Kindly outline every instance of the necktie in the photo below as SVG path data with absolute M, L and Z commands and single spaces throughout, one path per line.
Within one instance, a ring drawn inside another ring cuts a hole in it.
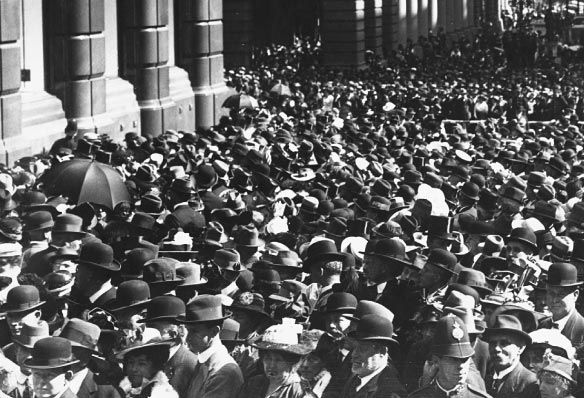
M 22 397 L 25 398 L 32 398 L 34 397 L 34 393 L 32 388 L 30 385 L 29 379 L 27 378 L 25 382 L 25 388 L 24 388 Z
M 499 388 L 500 389 L 503 382 L 503 380 L 501 379 L 493 379 L 492 388 L 494 392 L 499 392 Z
M 361 383 L 361 378 L 358 376 L 354 376 L 352 380 L 348 389 L 349 394 L 352 394 L 357 392 L 357 389 Z

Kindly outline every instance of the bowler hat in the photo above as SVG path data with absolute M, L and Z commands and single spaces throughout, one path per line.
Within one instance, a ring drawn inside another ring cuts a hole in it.
M 507 244 L 510 242 L 517 242 L 522 243 L 526 245 L 534 251 L 538 251 L 537 239 L 533 231 L 529 229 L 525 228 L 516 228 L 512 230 L 510 235 L 505 238 L 505 243 Z
M 38 309 L 46 302 L 40 300 L 39 290 L 34 285 L 20 285 L 14 287 L 9 290 L 6 297 L 6 301 L 0 308 L 0 313 L 15 313 L 26 312 Z
M 126 255 L 124 260 L 121 265 L 121 277 L 124 279 L 142 279 L 143 275 L 143 269 L 145 264 L 149 261 L 154 259 L 156 255 L 152 250 L 144 248 L 136 248 L 129 251 Z
M 479 186 L 472 182 L 466 182 L 462 187 L 460 190 L 460 193 L 465 196 L 472 200 L 479 200 Z
M 205 189 L 209 188 L 216 184 L 217 180 L 218 180 L 218 176 L 215 170 L 212 165 L 204 164 L 199 166 L 194 175 L 195 183 L 198 188 Z
M 346 257 L 346 253 L 339 253 L 337 249 L 336 245 L 332 240 L 328 239 L 323 239 L 318 241 L 314 242 L 308 246 L 306 253 L 306 258 L 303 264 L 303 270 L 309 272 L 311 266 L 316 263 L 320 261 L 344 261 Z
M 488 341 L 494 336 L 492 335 L 501 334 L 512 335 L 517 337 L 522 340 L 525 346 L 529 345 L 531 342 L 531 336 L 522 330 L 522 325 L 518 318 L 512 315 L 502 314 L 494 318 L 493 326 L 487 328 L 483 334 L 483 340 Z
M 454 314 L 450 314 L 439 319 L 435 327 L 435 332 L 432 343 L 431 353 L 440 356 L 445 356 L 463 359 L 468 358 L 474 355 L 474 350 L 470 343 L 468 332 L 464 321 Z
M 488 284 L 484 273 L 478 270 L 470 268 L 467 268 L 460 271 L 457 281 L 458 283 L 469 286 L 473 288 L 479 292 L 483 296 L 492 293 L 493 291 Z
M 57 337 L 47 337 L 36 342 L 32 350 L 32 355 L 24 361 L 24 366 L 33 369 L 57 369 L 73 365 L 79 362 L 73 355 L 71 342 L 65 338 Z
M 50 212 L 44 211 L 36 211 L 27 215 L 24 220 L 24 232 L 29 232 L 47 229 L 51 229 L 54 224 L 53 217 Z
M 79 258 L 79 265 L 85 265 L 115 272 L 119 271 L 121 268 L 120 264 L 114 259 L 114 255 L 112 247 L 106 244 L 99 242 L 92 242 L 82 245 Z
M 352 320 L 358 321 L 362 318 L 367 315 L 377 315 L 388 319 L 392 322 L 394 318 L 394 314 L 388 308 L 381 304 L 373 301 L 365 300 L 360 300 L 357 304 L 355 310 L 352 314 L 346 317 Z
M 335 292 L 330 295 L 327 300 L 323 313 L 354 313 L 356 309 L 358 302 L 355 296 L 349 293 L 343 292 Z
M 150 289 L 147 283 L 141 280 L 128 280 L 130 281 L 125 281 L 120 284 L 116 292 L 116 298 L 110 309 L 113 312 L 117 312 L 138 307 L 143 307 L 150 299 Z
M 547 282 L 545 283 L 549 286 L 566 287 L 574 287 L 582 285 L 584 282 L 578 281 L 577 268 L 573 264 L 569 263 L 553 263 L 548 270 Z
M 187 303 L 186 308 L 185 315 L 180 315 L 175 318 L 178 323 L 185 324 L 198 324 L 208 322 L 216 322 L 221 321 L 229 317 L 231 314 L 223 312 L 221 297 L 213 295 L 199 295 Z
M 371 256 L 378 257 L 383 259 L 386 265 L 396 265 L 401 266 L 412 265 L 406 259 L 406 247 L 404 242 L 396 238 L 386 239 L 370 240 L 368 243 L 365 250 L 365 256 Z
M 347 229 L 347 220 L 342 217 L 334 217 L 330 219 L 330 220 L 326 227 L 326 228 L 323 232 L 326 234 L 336 238 L 342 238 L 346 235 Z
M 185 315 L 186 307 L 184 301 L 177 297 L 168 295 L 162 295 L 154 298 L 147 303 L 146 310 L 146 314 L 145 318 L 138 320 L 138 323 L 144 323 L 162 321 L 175 322 L 176 317 Z
M 395 345 L 400 345 L 393 337 L 393 324 L 388 318 L 378 315 L 372 314 L 368 314 L 359 319 L 356 330 L 352 332 L 349 332 L 348 337 L 357 341 L 365 341 L 391 343 Z

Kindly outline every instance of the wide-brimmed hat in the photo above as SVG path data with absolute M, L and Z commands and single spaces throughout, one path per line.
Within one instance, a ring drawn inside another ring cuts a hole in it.
M 254 312 L 252 313 L 263 315 L 266 319 L 271 319 L 271 317 L 265 310 L 265 301 L 263 297 L 260 293 L 242 292 L 234 298 L 231 308 L 240 310 Z
M 348 334 L 348 337 L 357 341 L 389 343 L 396 345 L 400 344 L 394 339 L 393 326 L 392 321 L 386 317 L 374 314 L 368 314 L 359 319 L 356 330 Z
M 456 266 L 458 261 L 455 255 L 450 252 L 446 250 L 437 248 L 430 251 L 428 257 L 426 264 L 431 264 L 453 274 L 456 273 Z
M 252 248 L 256 248 L 263 245 L 265 243 L 259 239 L 259 233 L 257 228 L 248 226 L 241 226 L 237 231 L 234 238 L 234 243 L 242 246 Z
M 143 280 L 152 286 L 169 287 L 174 287 L 183 283 L 184 283 L 184 279 L 176 274 L 176 260 L 165 257 L 160 258 L 151 260 L 145 264 L 143 272 Z
M 312 348 L 308 345 L 300 343 L 297 328 L 292 325 L 284 324 L 274 325 L 267 328 L 258 341 L 250 345 L 260 350 L 284 352 L 285 353 L 303 356 L 312 351 Z
M 365 256 L 372 256 L 382 258 L 388 266 L 394 265 L 405 266 L 412 264 L 406 260 L 406 246 L 404 242 L 396 238 L 392 238 L 390 239 L 386 239 L 370 240 L 365 249 Z
M 276 255 L 266 255 L 265 252 L 262 257 L 262 261 L 265 261 L 267 265 L 279 272 L 281 271 L 288 272 L 292 272 L 301 273 L 302 271 L 301 261 L 296 252 L 292 251 L 281 251 Z
M 22 240 L 22 225 L 18 218 L 14 217 L 4 217 L 0 222 L 0 235 L 3 236 L 9 240 L 15 242 Z
M 114 259 L 114 255 L 112 247 L 106 244 L 99 242 L 92 242 L 82 245 L 79 258 L 79 265 L 86 265 L 91 267 L 95 267 L 109 271 L 116 272 L 121 269 L 121 265 Z
M 464 321 L 454 314 L 450 314 L 439 319 L 435 327 L 435 332 L 432 344 L 431 353 L 440 356 L 445 356 L 464 359 L 474 355 L 474 350 L 470 343 L 469 335 Z
M 577 268 L 573 264 L 564 262 L 562 263 L 554 263 L 549 267 L 548 272 L 546 284 L 549 286 L 560 287 L 576 287 L 582 285 L 584 282 L 578 280 L 578 275 Z
M 119 360 L 123 360 L 130 353 L 140 354 L 136 351 L 147 349 L 156 349 L 157 347 L 161 350 L 155 354 L 164 357 L 168 357 L 171 346 L 175 344 L 174 339 L 163 339 L 158 331 L 159 330 L 151 330 L 151 337 L 147 339 L 136 341 L 125 347 L 121 350 L 115 354 L 115 358 Z
M 527 333 L 522 330 L 522 325 L 518 318 L 512 315 L 506 314 L 503 314 L 496 316 L 492 326 L 486 329 L 483 334 L 483 340 L 488 342 L 494 334 L 501 334 L 512 335 L 517 337 L 522 340 L 525 346 L 529 345 L 531 342 L 531 337 Z
M 480 294 L 483 296 L 487 295 L 493 292 L 493 290 L 486 281 L 486 277 L 484 273 L 475 269 L 468 268 L 461 270 L 458 276 L 457 282 L 461 284 L 469 286 L 475 289 Z
M 199 295 L 187 303 L 185 314 L 184 316 L 178 316 L 175 318 L 176 322 L 183 324 L 198 324 L 208 322 L 216 322 L 221 321 L 229 317 L 231 314 L 223 312 L 222 302 L 221 297 L 213 295 Z
M 23 365 L 28 368 L 35 369 L 57 369 L 73 365 L 79 362 L 73 355 L 71 342 L 65 338 L 57 337 L 47 337 L 36 342 L 32 349 L 32 355 L 24 361 Z
M 294 180 L 303 182 L 304 181 L 309 181 L 315 178 L 316 176 L 315 171 L 309 168 L 300 168 L 300 169 L 296 171 L 297 172 L 291 174 L 291 178 Z
M 44 338 L 50 337 L 49 326 L 47 322 L 41 320 L 41 321 L 33 323 L 28 323 L 26 322 L 22 323 L 22 328 L 19 335 L 12 337 L 12 341 L 16 344 L 25 348 L 32 349 L 36 342 Z
M 516 228 L 512 230 L 510 235 L 505 238 L 505 243 L 507 244 L 510 242 L 517 242 L 522 243 L 526 245 L 534 251 L 538 250 L 537 242 L 537 238 L 533 231 L 529 229 L 520 227 L 521 228 Z
M 67 321 L 61 330 L 58 336 L 67 339 L 71 342 L 73 353 L 82 352 L 86 352 L 92 355 L 103 356 L 97 349 L 99 339 L 101 332 L 100 327 L 94 324 L 77 318 L 74 318 Z
M 125 310 L 144 307 L 150 300 L 150 289 L 148 283 L 141 280 L 129 280 L 121 283 L 118 287 L 116 293 L 116 298 L 110 309 L 111 312 L 117 312 Z
M 147 303 L 146 308 L 146 314 L 145 318 L 138 320 L 138 323 L 144 323 L 160 321 L 167 321 L 174 322 L 178 316 L 184 316 L 186 309 L 184 301 L 177 297 L 168 295 L 162 295 L 154 298 Z
M 45 301 L 41 301 L 39 291 L 34 285 L 20 285 L 14 287 L 9 290 L 6 297 L 6 301 L 0 308 L 0 313 L 15 313 L 26 312 L 38 309 L 45 304 Z

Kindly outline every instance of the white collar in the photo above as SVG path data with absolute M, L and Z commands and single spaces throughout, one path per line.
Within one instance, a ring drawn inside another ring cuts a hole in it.
M 90 303 L 94 303 L 98 298 L 109 290 L 113 287 L 110 280 L 108 280 L 103 284 L 99 290 L 89 297 L 89 299 Z
M 234 282 L 231 283 L 231 284 L 221 290 L 221 294 L 228 296 L 230 296 L 238 290 L 238 287 L 236 283 Z
M 357 392 L 361 390 L 372 378 L 379 374 L 384 370 L 387 365 L 387 364 L 383 366 L 382 366 L 370 374 L 359 379 L 361 380 L 361 381 L 359 385 L 356 389 Z
M 69 389 L 77 396 L 83 381 L 87 375 L 89 370 L 88 368 L 84 368 L 75 374 L 69 384 Z
M 495 373 L 493 375 L 493 380 L 500 380 L 507 376 L 509 374 L 518 366 L 520 362 L 518 358 L 517 361 L 511 366 L 505 369 L 498 373 L 495 370 Z
M 447 397 L 449 397 L 451 393 L 456 392 L 454 391 L 460 390 L 463 385 L 459 384 L 453 387 L 452 389 L 448 390 L 441 386 L 437 379 L 435 381 L 437 387 L 445 393 Z
M 190 207 L 188 201 L 184 202 L 183 202 L 176 204 L 173 208 L 173 210 L 175 210 L 180 206 L 186 206 Z
M 573 314 L 575 310 L 575 308 L 573 308 L 567 315 L 560 319 L 556 321 L 553 320 L 553 318 L 552 318 L 552 322 L 558 325 L 558 330 L 561 331 L 564 329 L 569 319 Z
M 218 338 L 217 337 L 207 349 L 202 352 L 198 354 L 198 357 L 199 363 L 204 363 L 208 361 L 211 356 L 215 353 L 219 351 L 222 346 L 222 344 Z
M 181 344 L 178 344 L 170 347 L 169 356 L 169 360 L 177 353 L 181 346 Z

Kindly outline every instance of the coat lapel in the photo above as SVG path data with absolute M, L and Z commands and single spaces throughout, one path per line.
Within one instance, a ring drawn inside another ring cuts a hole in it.
M 77 396 L 80 398 L 88 398 L 92 396 L 98 389 L 97 385 L 94 380 L 94 374 L 89 369 L 86 376 L 82 382 L 79 390 Z

